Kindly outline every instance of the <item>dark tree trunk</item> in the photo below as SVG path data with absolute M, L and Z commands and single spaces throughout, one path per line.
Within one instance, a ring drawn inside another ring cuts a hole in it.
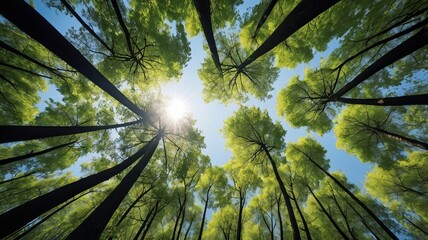
M 320 201 L 313 192 L 311 188 L 310 188 L 308 184 L 307 187 L 319 205 L 324 214 L 326 215 L 335 228 L 340 234 L 343 238 L 344 239 L 349 240 L 349 238 L 347 236 L 340 228 L 329 213 L 327 211 Z
M 110 1 L 112 4 L 118 20 L 123 32 L 124 32 L 129 52 L 131 56 L 133 56 L 135 55 L 132 46 L 131 41 L 131 37 L 128 28 L 127 28 L 122 16 L 117 0 L 110 0 Z
M 14 238 L 14 240 L 22 239 L 25 236 L 35 228 L 49 219 L 54 215 L 69 205 L 82 197 L 86 195 L 91 192 L 87 192 L 68 202 L 51 213 L 50 213 L 42 218 L 41 220 L 34 224 L 29 228 L 19 235 Z
M 359 217 L 361 220 L 363 224 L 370 232 L 375 238 L 376 240 L 380 240 L 381 238 L 378 236 L 377 235 L 366 222 L 363 216 L 361 216 L 361 215 L 349 202 L 345 200 L 347 203 Z
M 331 7 L 335 4 L 341 0 L 302 0 L 288 15 L 283 21 L 269 37 L 243 62 L 242 62 L 238 68 L 238 72 L 242 71 L 246 67 L 258 58 L 271 50 L 279 44 L 284 41 L 290 36 L 302 27 L 308 23 L 316 17 Z
M 36 72 L 31 71 L 26 69 L 9 64 L 8 63 L 0 62 L 0 65 L 7 67 L 23 72 L 36 76 L 45 78 L 52 79 L 52 77 L 45 75 L 40 74 Z
M 241 240 L 242 226 L 242 219 L 243 209 L 245 204 L 245 200 L 246 194 L 242 193 L 241 189 L 239 192 L 240 197 L 239 198 L 239 208 L 238 215 L 237 232 L 237 240 Z
M 61 2 L 66 8 L 79 22 L 88 32 L 104 46 L 110 53 L 114 55 L 114 52 L 112 48 L 96 34 L 94 30 L 86 23 L 72 7 L 68 2 L 67 0 L 60 0 Z
M 147 190 L 141 193 L 131 204 L 124 213 L 116 224 L 116 227 L 119 226 L 126 217 L 127 215 L 133 208 L 141 199 L 144 196 L 151 190 L 155 187 L 154 186 L 150 186 Z
M 211 187 L 211 185 L 208 189 L 206 196 L 204 207 L 201 223 L 200 232 L 199 230 L 198 240 L 201 240 L 202 238 L 204 226 L 206 214 L 208 206 L 209 199 L 209 195 Z
M 197 11 L 199 19 L 201 23 L 203 31 L 209 47 L 210 48 L 211 56 L 213 60 L 216 67 L 221 74 L 222 71 L 217 48 L 213 32 L 211 17 L 210 0 L 193 0 L 193 3 Z
M 8 158 L 0 160 L 0 166 L 6 164 L 16 162 L 25 159 L 38 156 L 64 147 L 71 145 L 77 142 L 77 140 L 66 143 L 58 145 L 38 152 L 32 152 L 24 155 Z
M 266 8 L 263 13 L 261 18 L 260 19 L 257 24 L 256 29 L 254 33 L 252 38 L 255 39 L 256 39 L 257 36 L 259 31 L 272 11 L 274 7 L 278 1 L 279 0 L 271 0 Z
M 189 225 L 186 230 L 184 237 L 184 240 L 186 240 L 190 232 L 191 226 L 193 225 L 194 219 L 192 219 L 189 224 Z
M 327 171 L 318 164 L 309 156 L 306 153 L 295 147 L 296 151 L 297 150 L 306 156 L 316 167 L 322 171 L 331 179 L 344 191 L 368 213 L 379 225 L 392 239 L 397 240 L 399 240 L 398 239 L 395 235 L 378 217 L 360 200 L 350 191 L 338 180 Z
M 279 195 L 277 202 L 277 213 L 279 221 L 280 235 L 280 240 L 283 240 L 284 238 L 283 219 L 282 221 L 282 218 L 280 206 L 281 198 Z M 310 240 L 312 239 L 307 239 Z
M 158 141 L 160 135 L 158 135 L 141 149 L 121 163 L 111 168 L 102 171 L 98 173 L 81 179 L 75 182 L 66 185 L 39 197 L 31 200 L 0 215 L 0 224 L 3 228 L 0 228 L 0 238 L 3 238 L 11 234 L 20 228 L 32 221 L 40 215 L 66 201 L 76 195 L 102 182 L 107 180 L 121 172 L 131 165 L 147 151 L 148 147 L 152 145 L 153 142 Z
M 390 132 L 380 128 L 369 126 L 371 125 L 364 124 L 364 126 L 365 126 L 372 131 L 383 135 L 389 138 L 402 142 L 404 142 L 413 146 L 416 147 L 426 150 L 428 150 L 428 143 L 422 142 L 415 139 L 413 139 L 394 133 Z
M 337 103 L 338 102 L 349 104 L 365 105 L 382 106 L 395 106 L 418 105 L 428 105 L 428 94 L 420 94 L 418 95 L 403 96 L 395 97 L 378 98 L 366 99 L 344 98 L 341 97 L 337 99 Z
M 91 132 L 96 131 L 123 127 L 130 126 L 136 124 L 142 123 L 146 120 L 141 119 L 139 120 L 125 123 L 101 126 L 0 126 L 0 132 L 9 133 L 0 135 L 0 143 L 6 143 L 10 142 L 30 140 L 35 139 L 70 135 L 75 134 Z
M 185 192 L 184 198 L 182 203 L 180 202 L 180 198 L 178 199 L 180 203 L 179 211 L 178 212 L 174 226 L 173 233 L 171 240 L 174 240 L 175 238 L 176 233 L 177 229 L 181 214 L 182 214 L 183 210 L 184 206 L 185 207 L 187 196 Z
M 312 240 L 309 228 L 306 221 L 304 216 L 303 213 L 300 208 L 296 197 L 294 193 L 294 191 L 291 191 L 295 205 L 304 226 L 305 231 L 307 238 L 307 240 Z
M 424 26 L 420 31 L 391 50 L 370 65 L 353 79 L 335 93 L 329 97 L 329 101 L 336 101 L 345 94 L 356 86 L 387 66 L 404 57 L 425 46 L 428 42 L 428 26 Z
M 176 240 L 179 240 L 180 238 L 181 233 L 185 219 L 186 209 L 185 205 L 183 205 L 183 209 L 181 218 L 180 225 L 177 231 L 177 233 Z
M 335 196 L 333 192 L 332 193 L 332 198 L 334 201 L 342 216 L 345 222 L 347 229 L 351 236 L 353 240 L 357 240 L 357 238 L 354 234 L 353 230 L 351 228 L 349 223 L 348 218 L 340 205 Z
M 131 101 L 110 82 L 69 42 L 45 19 L 33 8 L 23 0 L 16 0 L 14 1 L 0 1 L 0 13 L 7 19 L 28 35 L 48 49 L 94 83 L 95 84 L 136 114 L 149 121 L 149 117 L 147 113 L 143 111 Z
M 32 171 L 34 172 L 28 172 L 18 177 L 13 178 L 6 180 L 0 182 L 0 185 L 3 184 L 17 180 L 30 176 L 39 172 L 35 171 Z
M 390 41 L 405 35 L 424 26 L 428 22 L 428 18 L 408 28 L 389 37 L 381 40 L 359 51 L 355 54 L 348 58 L 335 68 L 333 71 L 339 70 L 338 74 L 340 74 L 340 70 L 344 65 L 353 60 L 364 53 L 378 46 L 384 45 Z
M 262 147 L 270 162 L 276 179 L 277 181 L 283 196 L 286 204 L 287 210 L 292 228 L 293 232 L 293 240 L 297 240 L 301 239 L 297 221 L 295 216 L 291 202 L 290 196 L 288 194 L 284 184 L 279 174 L 276 164 L 265 145 L 260 146 Z
M 408 222 L 414 227 L 423 233 L 428 236 L 428 232 L 426 231 L 421 227 L 417 225 L 410 220 L 404 216 L 404 215 L 403 213 L 403 218 Z
M 157 200 L 156 204 L 155 205 L 155 209 L 152 215 L 151 216 L 150 220 L 149 220 L 147 225 L 140 239 L 142 240 L 146 238 L 145 237 L 150 229 L 152 224 L 154 220 L 154 219 L 159 212 L 158 208 L 160 200 Z
M 82 222 L 66 239 L 99 239 L 105 227 L 120 204 L 139 177 L 151 158 L 157 147 L 160 139 L 163 133 L 161 131 L 154 141 L 149 143 L 149 147 L 141 159 L 126 175 L 119 184 L 109 195 L 91 214 L 91 215 Z
M 151 216 L 153 212 L 155 209 L 155 207 L 152 207 L 147 214 L 145 219 L 143 220 L 141 225 L 139 229 L 133 239 L 133 240 L 137 240 L 145 228 L 147 223 L 148 223 L 149 220 L 148 220 Z

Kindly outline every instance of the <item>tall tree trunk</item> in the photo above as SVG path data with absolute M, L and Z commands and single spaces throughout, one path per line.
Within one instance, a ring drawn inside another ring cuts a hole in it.
M 298 212 L 304 226 L 305 231 L 307 239 L 308 240 L 312 240 L 309 228 L 306 221 L 302 211 L 301 210 L 299 206 L 299 204 L 293 190 L 291 191 L 294 202 L 296 206 L 296 208 Z
M 265 54 L 271 50 L 279 44 L 284 41 L 290 36 L 302 27 L 319 15 L 331 7 L 335 4 L 341 0 L 302 0 L 288 15 L 283 21 L 267 39 L 246 59 L 240 64 L 238 68 L 238 72 L 240 72 L 247 66 L 261 56 Z
M 25 159 L 38 156 L 64 147 L 71 145 L 77 142 L 77 140 L 76 140 L 74 141 L 73 141 L 55 146 L 41 151 L 35 152 L 31 151 L 30 153 L 14 157 L 3 159 L 0 160 L 0 166 L 6 164 L 16 162 Z
M 13 178 L 6 180 L 0 182 L 0 185 L 3 184 L 17 180 L 30 176 L 34 174 L 38 173 L 38 171 L 31 171 L 33 172 L 28 172 L 18 177 Z
M 185 220 L 186 208 L 184 204 L 183 209 L 181 219 L 179 227 L 177 231 L 177 233 L 176 240 L 179 240 L 183 226 Z
M 0 126 L 0 132 L 9 133 L 0 135 L 0 143 L 6 143 L 10 142 L 30 140 L 35 139 L 70 135 L 75 134 L 84 133 L 102 130 L 124 127 L 134 125 L 139 123 L 143 123 L 145 120 L 141 119 L 139 120 L 125 123 L 109 125 L 101 126 Z
M 269 4 L 268 5 L 264 11 L 260 19 L 257 24 L 256 29 L 252 37 L 254 39 L 256 39 L 257 36 L 259 31 L 272 11 L 274 7 L 278 1 L 279 0 L 270 0 Z
M 301 238 L 298 225 L 293 209 L 291 202 L 290 196 L 288 194 L 284 184 L 279 174 L 276 164 L 265 145 L 260 146 L 262 147 L 270 162 L 275 176 L 285 201 L 289 217 L 293 232 L 293 239 L 296 240 L 300 240 Z
M 283 222 L 281 213 L 280 204 L 281 200 L 281 196 L 279 196 L 277 200 L 277 213 L 279 221 L 280 235 L 280 240 L 283 240 L 284 239 L 284 235 Z M 307 239 L 310 240 L 312 239 Z
M 99 239 L 105 227 L 120 204 L 126 196 L 145 168 L 150 160 L 158 145 L 159 141 L 163 134 L 161 131 L 154 141 L 150 143 L 148 148 L 141 159 L 126 175 L 117 186 L 109 195 L 91 214 L 91 215 L 82 222 L 66 239 Z
M 140 239 L 142 240 L 146 238 L 145 237 L 150 229 L 152 224 L 154 220 L 154 219 L 159 212 L 158 208 L 159 206 L 160 200 L 157 200 L 156 204 L 155 205 L 155 210 L 152 215 Z
M 23 0 L 16 0 L 12 1 L 0 1 L 0 13 L 7 19 L 21 30 L 44 46 L 91 81 L 133 112 L 147 121 L 150 121 L 148 114 L 142 110 L 132 102 L 103 75 L 64 37 L 45 19 L 33 8 Z
M 394 97 L 378 98 L 366 99 L 344 98 L 341 97 L 337 99 L 337 103 L 338 102 L 349 104 L 363 105 L 384 106 L 395 106 L 418 105 L 428 105 L 428 94 L 420 94 L 418 95 L 402 96 Z
M 329 101 L 335 101 L 362 82 L 364 81 L 379 71 L 393 63 L 398 60 L 404 57 L 425 46 L 428 42 L 428 27 L 426 24 L 420 31 L 397 46 L 385 54 L 377 60 L 370 65 L 353 79 L 335 93 L 329 97 Z
M 428 23 L 428 18 L 408 28 L 389 37 L 381 40 L 359 51 L 355 54 L 345 60 L 339 65 L 332 70 L 334 71 L 339 70 L 338 75 L 339 76 L 341 68 L 346 64 L 366 52 L 378 46 L 384 45 L 390 41 L 405 35 L 424 26 L 424 25 Z
M 139 195 L 131 204 L 123 214 L 119 220 L 116 224 L 115 226 L 118 227 L 126 217 L 128 214 L 133 208 L 141 199 L 144 196 L 151 190 L 155 187 L 154 186 L 150 186 L 150 187 Z
M 347 203 L 359 217 L 361 220 L 363 224 L 370 232 L 375 238 L 376 240 L 380 240 L 382 239 L 378 236 L 377 235 L 366 222 L 363 216 L 361 216 L 361 214 L 348 202 L 345 198 L 345 200 Z
M 245 204 L 245 200 L 246 194 L 243 194 L 241 190 L 239 192 L 240 197 L 239 198 L 239 208 L 238 215 L 237 232 L 236 239 L 239 240 L 241 240 L 242 226 L 242 219 L 243 209 Z
M 422 142 L 415 139 L 410 138 L 394 133 L 393 133 L 377 127 L 373 127 L 369 125 L 365 124 L 362 124 L 366 127 L 372 131 L 383 135 L 391 139 L 406 143 L 419 148 L 426 150 L 428 150 L 428 143 Z
M 3 228 L 0 228 L 0 238 L 3 238 L 14 232 L 32 221 L 40 215 L 66 201 L 76 195 L 102 182 L 107 180 L 121 172 L 131 165 L 147 151 L 149 146 L 151 146 L 153 142 L 158 141 L 160 135 L 158 135 L 138 151 L 127 159 L 115 166 L 90 176 L 81 179 L 75 182 L 71 183 L 31 200 L 12 209 L 0 215 L 0 224 Z
M 395 236 L 395 235 L 378 217 L 360 200 L 350 191 L 338 180 L 327 171 L 318 164 L 308 155 L 306 153 L 295 147 L 294 146 L 295 149 L 305 155 L 316 167 L 322 171 L 331 179 L 344 191 L 368 213 L 379 225 L 392 239 L 397 240 L 399 239 Z
M 201 240 L 202 238 L 204 226 L 206 214 L 208 206 L 209 199 L 209 195 L 211 187 L 212 186 L 210 186 L 207 191 L 204 207 L 201 223 L 200 229 L 198 237 L 198 240 Z
M 343 238 L 343 239 L 348 240 L 350 239 L 347 236 L 340 228 L 329 213 L 327 211 L 320 201 L 313 192 L 311 188 L 310 188 L 308 184 L 307 187 L 312 195 L 315 199 L 319 205 L 324 214 L 326 215 L 335 228 Z
M 148 223 L 149 219 L 154 211 L 155 209 L 155 207 L 152 207 L 147 214 L 140 227 L 133 239 L 133 240 L 137 240 L 145 228 L 147 223 Z
M 357 240 L 357 238 L 354 234 L 353 230 L 351 228 L 349 223 L 348 218 L 340 205 L 336 198 L 334 194 L 334 192 L 332 192 L 332 198 L 334 201 L 342 216 L 345 222 L 348 232 L 350 233 L 353 240 Z
M 193 3 L 197 11 L 200 22 L 202 26 L 203 31 L 209 47 L 210 48 L 211 56 L 216 67 L 221 74 L 221 66 L 214 36 L 213 31 L 211 17 L 210 0 L 193 0 Z
M 180 201 L 180 205 L 178 213 L 176 219 L 174 226 L 173 233 L 171 240 L 175 240 L 175 237 L 177 229 L 181 214 L 182 214 L 183 210 L 183 207 L 184 209 L 186 202 L 187 196 L 185 193 L 184 198 L 182 204 Z M 178 199 L 179 201 L 181 200 L 179 199 Z
M 417 225 L 410 220 L 404 216 L 404 215 L 403 213 L 403 218 L 408 222 L 414 227 L 426 235 L 428 235 L 428 232 L 426 231 L 421 227 Z
M 103 40 L 98 36 L 95 32 L 80 16 L 72 7 L 68 2 L 67 0 L 60 0 L 61 2 L 66 8 L 79 22 L 88 32 L 104 46 L 110 53 L 114 55 L 114 50 Z
M 127 28 L 121 13 L 117 0 L 110 0 L 110 1 L 112 4 L 118 20 L 123 32 L 125 36 L 125 40 L 126 40 L 129 52 L 131 56 L 135 56 L 134 51 L 132 47 L 131 41 L 131 37 L 128 28 Z
M 189 225 L 186 230 L 184 237 L 184 240 L 186 240 L 190 232 L 191 226 L 193 225 L 194 219 L 192 219 L 189 224 Z
M 72 203 L 91 192 L 87 192 L 70 201 L 58 208 L 54 211 L 43 217 L 41 220 L 34 224 L 29 228 L 14 238 L 14 240 L 22 239 L 25 236 L 35 228 L 49 219 L 54 215 Z

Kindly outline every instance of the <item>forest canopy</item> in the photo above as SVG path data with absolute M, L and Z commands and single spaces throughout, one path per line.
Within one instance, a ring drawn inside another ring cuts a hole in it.
M 332 0 L 263 0 L 253 1 L 231 0 L 179 0 L 157 1 L 123 0 L 0 0 L 0 227 L 0 239 L 309 239 L 428 239 L 428 47 L 428 2 L 413 0 L 346 1 Z M 191 102 L 183 96 L 174 86 L 188 86 Z M 211 142 L 211 138 L 220 138 L 220 144 Z

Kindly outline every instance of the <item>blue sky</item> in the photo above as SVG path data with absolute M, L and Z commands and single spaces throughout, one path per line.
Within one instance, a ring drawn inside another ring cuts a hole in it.
M 221 104 L 216 101 L 209 103 L 204 103 L 202 96 L 202 83 L 198 78 L 197 71 L 206 56 L 202 46 L 204 40 L 201 34 L 197 36 L 189 39 L 191 44 L 191 59 L 187 66 L 184 70 L 183 75 L 179 82 L 170 83 L 161 89 L 164 95 L 177 95 L 182 97 L 187 102 L 191 113 L 196 120 L 196 127 L 201 130 L 204 136 L 207 147 L 203 153 L 210 156 L 214 165 L 222 165 L 228 161 L 231 157 L 231 153 L 225 147 L 225 141 L 220 131 L 226 118 L 230 116 L 238 109 L 238 105 L 230 104 L 226 106 Z M 304 128 L 296 129 L 292 128 L 282 119 L 277 116 L 276 111 L 277 92 L 285 86 L 292 75 L 303 75 L 303 70 L 307 65 L 314 66 L 319 62 L 321 56 L 325 56 L 329 52 L 336 46 L 332 43 L 327 51 L 321 54 L 316 54 L 313 60 L 307 64 L 300 64 L 296 69 L 282 69 L 278 78 L 274 85 L 274 89 L 270 94 L 274 97 L 265 101 L 259 101 L 252 98 L 245 105 L 250 106 L 254 105 L 267 110 L 274 121 L 280 121 L 287 132 L 285 138 L 286 142 L 294 142 L 300 137 L 311 135 L 317 139 L 327 150 L 327 157 L 330 159 L 331 171 L 339 170 L 345 173 L 349 180 L 361 187 L 364 181 L 365 175 L 370 169 L 370 164 L 362 164 L 359 160 L 343 151 L 336 148 L 335 144 L 336 140 L 333 133 L 330 132 L 321 137 L 314 133 L 308 133 Z M 37 10 L 54 26 L 63 34 L 70 26 L 79 26 L 75 20 L 69 17 L 57 13 L 53 10 L 49 9 L 37 0 L 35 2 Z M 42 94 L 43 99 L 53 98 L 58 101 L 61 96 L 51 86 L 48 91 Z M 41 103 L 38 107 L 43 108 L 45 104 Z M 248 5 L 240 7 L 245 10 Z

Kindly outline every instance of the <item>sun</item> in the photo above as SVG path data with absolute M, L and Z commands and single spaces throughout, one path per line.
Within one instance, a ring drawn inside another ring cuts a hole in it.
M 169 119 L 174 123 L 178 123 L 184 119 L 188 113 L 188 105 L 183 99 L 176 97 L 174 97 L 167 102 L 166 111 L 166 113 Z

